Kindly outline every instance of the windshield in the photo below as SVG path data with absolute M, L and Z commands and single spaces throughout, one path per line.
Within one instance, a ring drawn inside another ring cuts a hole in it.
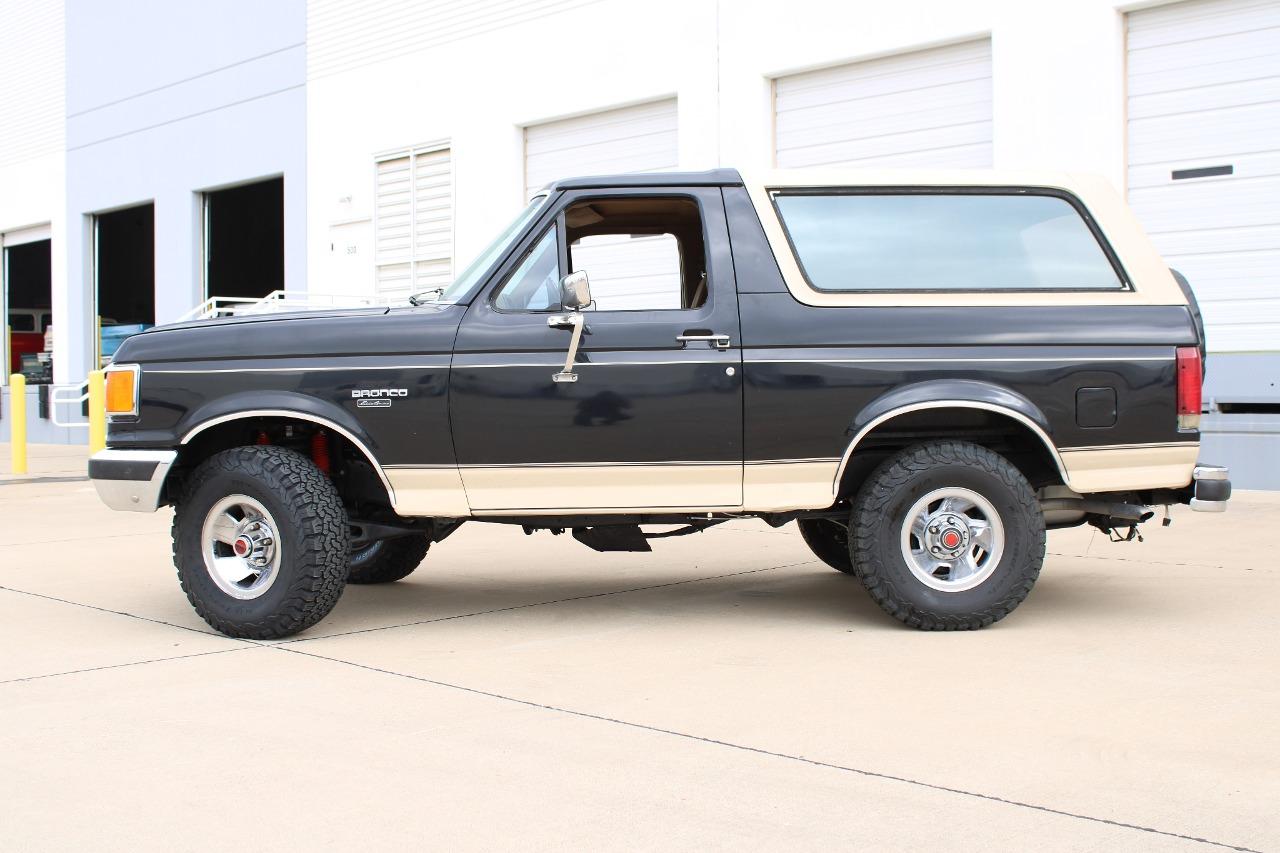
M 532 220 L 545 202 L 548 196 L 544 193 L 534 197 L 516 219 L 488 246 L 469 265 L 448 287 L 438 290 L 415 294 L 425 302 L 454 303 L 472 289 L 479 279 L 510 246 Z

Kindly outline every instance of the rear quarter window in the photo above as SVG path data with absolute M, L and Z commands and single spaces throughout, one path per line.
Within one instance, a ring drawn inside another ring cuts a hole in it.
M 1126 283 L 1081 212 L 1069 199 L 1055 194 L 982 192 L 978 193 L 806 191 L 774 193 L 773 202 L 806 281 L 817 290 L 831 292 L 899 291 L 1093 291 L 1126 289 Z

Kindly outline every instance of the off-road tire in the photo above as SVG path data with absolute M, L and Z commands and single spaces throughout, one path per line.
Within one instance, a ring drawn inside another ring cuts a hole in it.
M 822 518 L 797 519 L 797 525 L 803 541 L 818 558 L 832 568 L 842 573 L 851 575 L 855 575 L 850 551 L 849 534 L 846 526 L 830 519 Z
M 350 534 L 346 512 L 335 487 L 308 458 L 291 450 L 272 446 L 252 446 L 220 451 L 200 465 L 188 480 L 176 508 L 172 529 L 174 560 L 181 586 L 195 610 L 213 629 L 232 637 L 263 640 L 284 638 L 306 629 L 325 617 L 338 601 L 345 587 Z M 281 558 L 276 581 L 257 599 L 237 599 L 222 591 L 210 576 L 203 559 L 201 537 L 206 516 L 216 502 L 231 494 L 244 494 L 262 503 L 276 521 Z
M 431 544 L 430 537 L 423 535 L 411 535 L 376 541 L 362 548 L 352 550 L 350 568 L 347 582 L 351 584 L 379 584 L 397 581 L 411 574 L 423 560 Z
M 961 441 L 938 441 L 909 447 L 882 463 L 863 484 L 855 500 L 851 518 L 852 554 L 855 571 L 874 600 L 890 615 L 912 627 L 923 630 L 971 630 L 985 627 L 1007 616 L 1026 598 L 1040 573 L 1045 549 L 1045 524 L 1035 493 L 1022 473 L 1005 458 L 981 446 Z M 977 492 L 994 506 L 1005 529 L 1004 551 L 992 574 L 977 586 L 963 591 L 940 591 L 927 586 L 911 572 L 901 551 L 902 526 L 913 504 L 932 490 L 956 486 Z

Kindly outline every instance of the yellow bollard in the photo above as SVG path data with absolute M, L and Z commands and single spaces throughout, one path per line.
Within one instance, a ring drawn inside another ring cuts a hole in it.
M 105 378 L 104 372 L 100 370 L 89 371 L 88 379 L 89 451 L 91 455 L 105 448 L 106 442 Z
M 10 430 L 11 458 L 11 474 L 28 474 L 27 459 L 26 432 L 26 380 L 22 374 L 13 374 L 10 378 L 11 423 Z

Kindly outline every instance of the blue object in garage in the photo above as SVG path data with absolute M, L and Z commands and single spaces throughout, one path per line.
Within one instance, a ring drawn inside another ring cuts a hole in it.
M 126 338 L 152 327 L 155 324 L 124 324 L 122 325 L 104 326 L 101 330 L 101 355 L 103 359 L 112 357 Z

